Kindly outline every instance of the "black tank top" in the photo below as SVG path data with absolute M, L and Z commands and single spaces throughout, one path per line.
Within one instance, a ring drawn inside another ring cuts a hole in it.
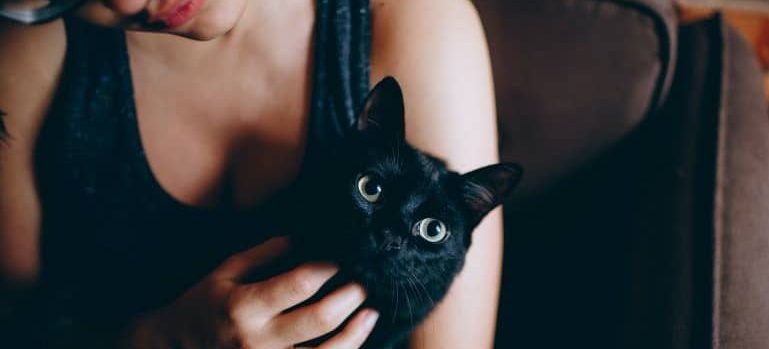
M 254 245 L 273 233 L 272 223 L 256 209 L 248 211 L 222 207 L 207 209 L 185 206 L 168 195 L 154 178 L 143 150 L 137 124 L 129 62 L 123 31 L 95 27 L 75 19 L 66 19 L 67 53 L 62 78 L 51 110 L 44 124 L 37 151 L 37 173 L 43 212 L 42 231 L 42 278 L 47 301 L 45 309 L 54 314 L 103 321 L 124 321 L 140 313 L 168 303 L 208 273 L 229 255 Z M 318 0 L 315 29 L 313 86 L 307 147 L 303 167 L 315 166 L 320 149 L 337 141 L 354 123 L 355 111 L 367 94 L 369 87 L 370 9 L 367 0 Z

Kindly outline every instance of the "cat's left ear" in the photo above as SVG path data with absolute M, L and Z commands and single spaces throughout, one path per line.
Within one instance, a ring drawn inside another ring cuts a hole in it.
M 404 104 L 404 100 L 402 90 L 396 79 L 392 77 L 386 77 L 376 85 L 367 98 L 357 120 L 357 129 L 362 132 L 366 132 L 371 131 L 394 141 L 401 141 L 405 139 Z
M 487 214 L 511 194 L 513 190 L 520 181 L 523 173 L 522 169 L 519 165 L 512 163 L 502 163 L 484 167 L 473 171 L 463 175 L 462 192 L 463 198 L 466 206 L 470 211 L 471 217 L 478 223 Z

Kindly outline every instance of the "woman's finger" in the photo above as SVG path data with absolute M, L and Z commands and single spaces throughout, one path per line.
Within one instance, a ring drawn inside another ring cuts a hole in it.
M 315 349 L 357 349 L 361 347 L 372 331 L 378 319 L 379 315 L 374 309 L 365 309 L 357 314 L 345 327 L 344 330 Z
M 366 296 L 362 286 L 355 284 L 348 284 L 330 294 L 318 302 L 307 306 L 302 307 L 276 317 L 271 324 L 277 336 L 291 343 L 301 343 L 319 337 L 332 331 L 341 325 L 363 302 Z
M 316 262 L 303 264 L 287 272 L 257 283 L 243 285 L 236 288 L 231 299 L 231 307 L 233 311 L 253 319 L 258 313 L 260 317 L 272 317 L 290 308 L 300 304 L 311 297 L 331 278 L 337 273 L 338 268 L 333 264 Z
M 215 272 L 216 277 L 235 281 L 245 276 L 256 267 L 269 263 L 282 255 L 288 250 L 289 243 L 287 238 L 274 238 L 257 246 L 234 255 L 229 258 L 223 263 L 219 267 Z

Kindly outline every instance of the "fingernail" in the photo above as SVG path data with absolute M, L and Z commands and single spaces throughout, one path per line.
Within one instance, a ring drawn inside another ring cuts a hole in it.
M 322 273 L 323 277 L 327 279 L 334 276 L 335 275 L 339 272 L 339 268 L 335 265 L 330 263 L 321 262 L 316 264 L 316 265 L 321 273 Z
M 311 262 L 307 262 L 309 266 L 310 265 L 321 270 L 338 270 L 338 266 L 336 264 L 328 262 L 322 261 L 309 261 Z
M 367 291 L 365 287 L 358 283 L 353 283 L 354 286 L 363 293 L 364 297 L 367 295 Z
M 288 238 L 278 237 L 280 238 L 275 238 L 272 240 L 267 242 L 271 242 L 274 246 L 272 247 L 279 250 L 287 249 L 291 247 L 291 242 Z
M 369 309 L 370 310 L 366 310 L 366 314 L 364 316 L 364 325 L 368 330 L 372 329 L 375 325 L 379 317 L 379 313 L 375 310 Z

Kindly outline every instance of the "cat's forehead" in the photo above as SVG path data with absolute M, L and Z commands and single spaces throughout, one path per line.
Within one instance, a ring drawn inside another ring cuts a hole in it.
M 445 163 L 439 159 L 420 152 L 409 146 L 405 146 L 380 149 L 374 153 L 370 153 L 368 161 L 373 170 L 382 176 L 394 179 L 406 179 L 415 184 L 417 182 L 423 185 L 427 182 L 438 182 L 448 173 Z
M 385 178 L 394 179 L 405 176 L 409 173 L 408 165 L 402 155 L 394 151 L 392 152 L 384 152 L 378 153 L 368 159 L 369 164 L 368 165 L 369 169 L 381 176 Z

